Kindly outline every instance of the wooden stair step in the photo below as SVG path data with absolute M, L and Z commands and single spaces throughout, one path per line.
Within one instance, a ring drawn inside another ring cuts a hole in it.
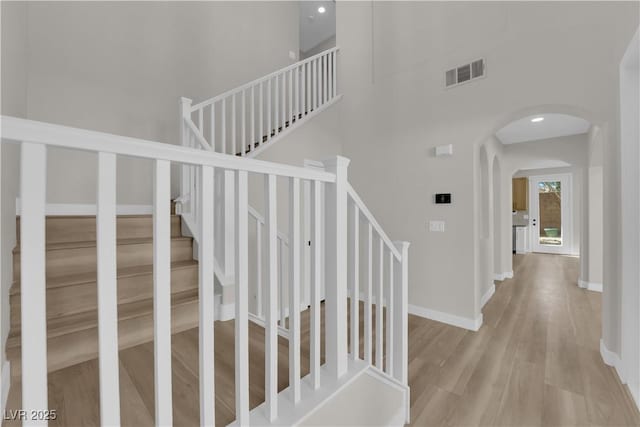
M 72 242 L 92 241 L 96 240 L 96 216 L 47 216 L 45 220 L 46 234 L 46 241 L 48 244 Z M 145 238 L 152 238 L 153 234 L 153 222 L 152 215 L 118 215 L 116 218 L 116 233 L 118 239 Z M 171 235 L 178 238 L 181 234 L 181 221 L 179 215 L 172 215 L 170 220 Z M 20 228 L 20 217 L 16 218 L 17 232 L 17 242 L 20 242 L 19 232 Z
M 60 335 L 49 336 L 47 342 L 47 355 L 48 371 L 51 372 L 89 360 L 95 359 L 98 355 L 98 333 L 97 324 L 92 327 L 77 330 Z M 151 300 L 150 306 L 137 303 L 126 308 L 127 314 L 123 316 L 122 304 L 119 311 L 118 331 L 119 345 L 120 350 L 154 340 L 153 339 L 154 334 L 153 321 L 153 306 Z M 172 296 L 172 333 L 178 333 L 196 327 L 199 321 L 198 300 L 197 292 L 188 291 Z M 17 376 L 21 374 L 21 356 L 19 338 L 17 338 L 18 344 L 7 348 L 7 356 L 11 363 L 11 376 Z
M 46 299 L 48 319 L 97 309 L 97 286 L 95 273 L 85 273 L 75 275 L 65 276 L 48 281 Z M 123 304 L 151 298 L 153 294 L 153 265 L 145 265 L 118 269 L 117 277 L 118 289 L 118 303 Z M 198 264 L 195 260 L 174 262 L 171 266 L 171 287 L 173 293 L 196 289 L 198 285 Z M 19 283 L 15 283 L 10 292 L 11 304 L 11 330 L 19 329 L 20 322 L 21 298 Z
M 92 310 L 84 312 L 52 319 L 49 319 L 47 323 L 47 335 L 48 339 L 70 334 L 81 331 L 93 329 L 97 330 L 98 319 L 97 316 L 97 310 Z M 133 319 L 150 315 L 152 318 L 153 312 L 153 298 L 149 298 L 144 300 L 118 305 L 118 318 L 119 322 Z M 198 300 L 198 289 L 171 294 L 172 307 Z M 21 330 L 19 328 L 12 330 L 6 344 L 7 349 L 20 346 L 21 337 L 20 334 Z
M 95 273 L 97 269 L 96 241 L 80 241 L 76 242 L 55 243 L 46 245 L 46 269 L 47 281 L 64 276 L 88 273 Z M 117 265 L 122 268 L 151 264 L 153 257 L 153 240 L 149 238 L 134 238 L 132 239 L 121 239 L 117 241 Z M 186 261 L 193 259 L 192 238 L 188 237 L 172 237 L 171 242 L 171 255 L 172 261 Z M 20 249 L 16 248 L 13 255 L 14 282 L 20 281 Z

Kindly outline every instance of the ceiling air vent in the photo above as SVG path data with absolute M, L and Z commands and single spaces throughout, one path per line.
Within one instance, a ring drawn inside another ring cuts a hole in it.
M 445 76 L 445 81 L 446 87 L 449 87 L 464 83 L 485 76 L 485 62 L 483 58 L 472 62 L 446 71 Z

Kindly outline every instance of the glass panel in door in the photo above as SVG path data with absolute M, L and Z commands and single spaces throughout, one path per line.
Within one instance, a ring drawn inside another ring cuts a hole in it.
M 562 190 L 561 181 L 538 181 L 538 191 L 539 227 L 538 244 L 548 246 L 563 246 L 562 225 Z

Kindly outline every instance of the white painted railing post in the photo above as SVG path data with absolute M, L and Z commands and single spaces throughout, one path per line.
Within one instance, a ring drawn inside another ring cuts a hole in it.
M 112 153 L 99 153 L 98 172 L 97 205 L 96 228 L 98 315 L 99 379 L 100 387 L 100 419 L 101 425 L 120 425 L 120 399 L 119 376 L 113 374 L 119 372 L 118 352 L 119 348 L 118 339 L 118 315 L 116 247 L 116 155 Z
M 393 243 L 401 254 L 400 266 L 394 269 L 394 281 L 393 288 L 394 294 L 393 327 L 392 333 L 394 337 L 393 375 L 402 385 L 408 385 L 408 254 L 409 242 L 403 241 Z
M 214 188 L 215 180 L 214 168 L 202 166 L 200 175 L 201 179 L 200 196 L 199 226 L 200 236 L 198 248 L 199 254 L 199 369 L 200 411 L 200 426 L 215 426 L 215 373 L 214 362 L 215 358 L 214 349 L 214 272 L 214 245 L 215 223 Z
M 22 402 L 22 408 L 28 416 L 34 411 L 42 411 L 48 409 L 47 374 L 46 275 L 45 243 L 46 163 L 46 145 L 23 142 L 21 150 L 21 194 L 22 198 L 21 215 L 21 294 Z M 28 417 L 23 423 L 24 426 L 44 426 L 48 424 L 46 420 Z
M 310 336 L 310 371 L 313 390 L 320 388 L 320 370 L 321 330 L 321 298 L 322 278 L 321 271 L 322 267 L 321 242 L 322 225 L 321 216 L 321 199 L 322 183 L 314 180 L 311 184 L 311 242 L 311 277 Z
M 184 147 L 189 147 L 189 131 L 186 125 L 185 119 L 190 119 L 191 113 L 192 100 L 188 98 L 182 97 L 180 100 L 180 116 L 179 120 L 180 138 L 181 145 Z M 184 198 L 190 195 L 190 168 L 193 166 L 185 165 L 181 165 L 181 198 Z M 193 212 L 188 212 L 193 215 Z M 191 198 L 189 202 L 191 204 Z
M 348 167 L 350 160 L 341 156 L 324 161 L 325 171 L 335 174 L 337 182 L 326 185 L 326 199 L 325 203 L 326 211 L 326 266 L 325 287 L 326 361 L 329 373 L 336 378 L 341 377 L 347 370 L 347 271 L 347 205 Z
M 172 390 L 171 345 L 171 268 L 170 203 L 170 162 L 165 160 L 156 160 L 154 165 L 153 216 L 153 296 L 154 338 L 155 418 L 157 425 L 172 425 Z
M 291 177 L 289 190 L 290 198 L 289 225 L 289 273 L 289 290 L 289 381 L 293 402 L 298 403 L 301 395 L 300 386 L 300 313 L 301 277 L 300 257 L 301 247 L 300 220 L 300 179 Z
M 247 171 L 235 170 L 235 190 L 236 196 L 235 205 L 237 214 L 235 228 L 236 245 L 235 276 L 235 380 L 236 421 L 239 426 L 249 425 L 249 373 L 248 320 L 248 175 Z
M 360 223 L 359 218 L 360 216 L 359 209 L 354 201 L 349 213 L 349 284 L 351 292 L 351 358 L 355 360 L 359 360 L 359 325 L 359 302 L 360 298 L 359 281 L 359 256 L 360 252 L 359 247 L 359 227 Z
M 265 207 L 266 251 L 266 291 L 267 309 L 265 325 L 265 391 L 266 417 L 272 423 L 278 416 L 278 290 L 278 267 L 279 263 L 278 252 L 277 223 L 277 200 L 276 175 L 265 175 Z

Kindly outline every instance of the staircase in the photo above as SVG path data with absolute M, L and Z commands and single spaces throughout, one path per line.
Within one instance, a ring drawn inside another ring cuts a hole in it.
M 120 350 L 153 339 L 155 425 L 173 425 L 172 357 L 171 334 L 197 326 L 198 392 L 185 398 L 199 407 L 200 425 L 215 425 L 215 396 L 228 390 L 215 389 L 216 365 L 234 373 L 236 425 L 274 425 L 335 424 L 345 420 L 361 424 L 363 412 L 376 423 L 396 425 L 409 421 L 408 359 L 408 242 L 391 241 L 348 181 L 348 159 L 336 156 L 309 168 L 251 159 L 339 99 L 337 88 L 337 51 L 336 47 L 196 105 L 184 97 L 181 106 L 181 146 L 172 145 L 10 117 L 2 117 L 3 140 L 21 145 L 21 208 L 19 244 L 14 253 L 14 284 L 11 290 L 11 333 L 7 345 L 13 377 L 21 382 L 22 408 L 27 414 L 48 409 L 47 373 L 93 358 L 98 358 L 100 424 L 119 426 L 121 401 L 118 371 Z M 51 147 L 96 153 L 98 160 L 96 217 L 45 217 L 47 149 Z M 133 157 L 153 162 L 153 216 L 116 216 L 116 164 L 119 157 Z M 264 329 L 264 381 L 249 381 L 249 320 L 257 321 Z M 226 365 L 214 350 L 214 320 L 221 317 L 222 305 L 233 320 L 233 367 Z M 279 334 L 287 338 L 289 387 L 279 391 Z M 249 206 L 249 175 L 260 181 L 259 196 L 265 201 L 263 214 Z M 171 170 L 174 165 L 181 169 L 180 193 L 170 216 Z M 251 410 L 250 390 L 257 388 L 264 393 L 264 402 Z M 309 374 L 302 377 L 301 351 L 309 351 Z M 278 231 L 278 216 L 286 211 L 289 224 L 285 233 Z M 369 412 L 357 403 L 385 401 Z M 302 328 L 300 309 L 308 309 L 309 326 Z M 26 420 L 24 426 L 40 425 L 39 420 Z M 279 195 L 289 194 L 285 203 Z
M 98 354 L 98 310 L 96 266 L 96 216 L 54 216 L 46 218 L 46 283 L 47 357 L 48 371 L 53 371 L 96 358 Z M 153 228 L 151 215 L 117 216 L 117 261 L 118 333 L 120 350 L 153 340 Z M 192 238 L 181 236 L 180 216 L 172 215 L 170 220 L 171 238 L 171 275 L 172 329 L 174 333 L 193 328 L 198 325 L 198 264 L 193 259 Z M 20 238 L 18 234 L 18 245 L 14 251 L 14 283 L 10 291 L 11 317 L 11 328 L 7 346 L 7 355 L 12 363 L 12 375 L 20 375 L 21 311 L 21 266 Z M 20 217 L 17 218 L 17 230 L 20 230 Z
M 191 99 L 182 98 L 180 106 L 181 110 L 182 142 L 183 146 L 245 157 L 254 157 L 322 111 L 341 99 L 338 93 L 337 72 L 337 61 L 339 48 L 335 47 L 298 62 L 214 97 L 193 105 Z

